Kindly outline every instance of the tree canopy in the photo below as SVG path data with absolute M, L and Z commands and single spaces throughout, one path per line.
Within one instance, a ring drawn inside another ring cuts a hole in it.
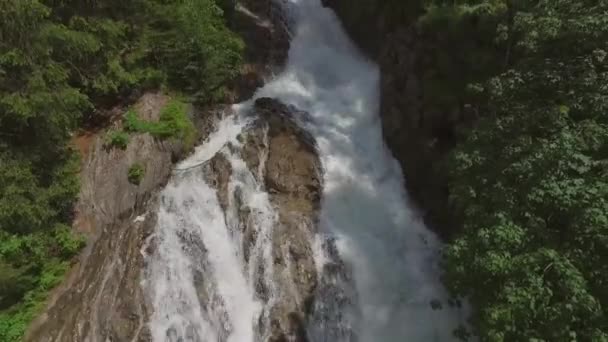
M 450 173 L 450 201 L 463 221 L 463 231 L 445 249 L 444 276 L 447 286 L 455 297 L 466 298 L 472 306 L 471 331 L 482 341 L 608 341 L 608 19 L 608 1 L 540 0 L 471 0 L 467 1 L 434 1 L 421 21 L 426 30 L 456 28 L 444 34 L 478 42 L 460 52 L 468 70 L 478 70 L 458 86 L 467 108 L 478 113 L 479 118 L 472 127 L 462 130 L 462 141 L 451 153 L 447 167 Z

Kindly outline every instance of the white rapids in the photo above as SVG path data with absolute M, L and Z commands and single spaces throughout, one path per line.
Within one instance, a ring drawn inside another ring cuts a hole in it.
M 290 51 L 285 70 L 256 93 L 253 99 L 234 106 L 236 113 L 246 112 L 258 97 L 271 97 L 309 113 L 311 118 L 304 126 L 316 139 L 324 172 L 324 186 L 320 216 L 320 233 L 314 241 L 317 267 L 320 274 L 333 257 L 327 242 L 332 245 L 344 269 L 346 305 L 332 305 L 335 296 L 318 294 L 307 333 L 311 342 L 358 341 L 363 342 L 452 341 L 452 330 L 462 322 L 459 312 L 448 308 L 433 310 L 430 305 L 431 300 L 447 298 L 439 280 L 438 259 L 439 243 L 435 235 L 424 226 L 409 204 L 400 167 L 383 142 L 379 113 L 379 72 L 377 66 L 364 58 L 352 44 L 332 11 L 322 7 L 320 0 L 288 0 L 287 9 L 294 18 Z M 176 172 L 163 192 L 156 230 L 152 238 L 155 253 L 146 256 L 143 286 L 153 306 L 150 326 L 153 342 L 240 342 L 263 341 L 266 337 L 257 326 L 263 322 L 272 298 L 265 303 L 257 297 L 253 280 L 261 262 L 265 264 L 263 278 L 271 293 L 280 293 L 273 286 L 270 233 L 277 217 L 263 188 L 253 175 L 258 170 L 247 170 L 244 162 L 226 147 L 228 143 L 238 149 L 238 135 L 247 124 L 247 120 L 238 115 L 222 119 L 216 132 L 177 168 L 187 171 Z M 257 235 L 253 257 L 245 262 L 238 230 L 234 226 L 234 202 L 223 212 L 215 191 L 192 167 L 211 159 L 217 153 L 224 153 L 233 169 L 229 187 L 240 187 L 249 207 L 254 208 Z M 201 300 L 200 292 L 208 294 Z M 333 281 L 333 287 L 342 285 Z

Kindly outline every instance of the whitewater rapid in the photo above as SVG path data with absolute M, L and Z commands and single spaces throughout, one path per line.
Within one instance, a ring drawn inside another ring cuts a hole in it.
M 459 314 L 451 309 L 433 310 L 429 304 L 435 299 L 445 300 L 446 296 L 439 279 L 438 260 L 439 241 L 425 226 L 409 205 L 401 169 L 384 144 L 379 115 L 379 68 L 363 57 L 351 43 L 333 12 L 322 7 L 320 0 L 288 0 L 287 9 L 294 20 L 289 56 L 284 71 L 256 92 L 253 99 L 233 107 L 237 115 L 222 120 L 217 131 L 187 160 L 178 165 L 177 169 L 188 169 L 210 159 L 217 153 L 224 153 L 234 169 L 230 184 L 246 190 L 249 207 L 256 208 L 258 236 L 254 251 L 259 255 L 245 262 L 240 247 L 242 238 L 231 221 L 230 207 L 225 214 L 218 201 L 216 192 L 194 171 L 177 172 L 164 191 L 155 234 L 156 253 L 147 257 L 144 285 L 154 308 L 150 324 L 154 342 L 201 341 L 250 342 L 266 338 L 256 327 L 267 313 L 268 303 L 264 303 L 256 296 L 253 272 L 260 268 L 253 263 L 266 263 L 264 280 L 270 289 L 273 285 L 270 235 L 277 218 L 262 185 L 256 183 L 253 170 L 248 170 L 242 160 L 225 147 L 230 143 L 235 149 L 240 145 L 237 136 L 249 122 L 237 114 L 247 112 L 256 98 L 271 96 L 310 114 L 305 127 L 316 139 L 323 169 L 324 184 L 318 234 L 313 242 L 318 273 L 324 273 L 323 265 L 336 257 L 326 245 L 333 245 L 344 266 L 344 282 L 334 286 L 344 287 L 347 305 L 333 305 L 331 296 L 318 293 L 306 332 L 310 341 L 358 341 L 363 342 L 452 341 L 452 331 L 460 322 Z M 196 277 L 207 277 L 207 304 L 202 307 Z

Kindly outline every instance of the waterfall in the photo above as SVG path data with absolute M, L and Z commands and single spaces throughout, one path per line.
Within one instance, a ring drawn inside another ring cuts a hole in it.
M 143 286 L 153 306 L 150 327 L 154 342 L 201 341 L 262 341 L 268 338 L 268 317 L 274 299 L 285 291 L 276 285 L 273 269 L 271 238 L 277 215 L 258 176 L 262 170 L 249 170 L 239 155 L 240 142 L 238 137 L 251 119 L 246 116 L 256 98 L 271 97 L 309 113 L 310 119 L 301 123 L 316 140 L 323 169 L 324 186 L 319 217 L 319 232 L 311 242 L 319 280 L 306 330 L 309 341 L 452 341 L 452 331 L 459 323 L 459 313 L 448 308 L 433 310 L 429 304 L 432 300 L 445 298 L 437 267 L 439 242 L 410 208 L 400 167 L 384 144 L 379 116 L 379 72 L 377 66 L 363 57 L 351 43 L 333 12 L 322 7 L 320 0 L 287 0 L 287 7 L 294 21 L 291 28 L 292 40 L 285 70 L 257 92 L 252 100 L 234 106 L 235 115 L 224 118 L 206 142 L 197 148 L 193 156 L 181 163 L 163 193 L 156 230 L 149 242 L 154 252 L 147 255 Z M 228 205 L 223 209 L 216 190 L 197 168 L 220 153 L 231 165 Z M 237 216 L 242 201 L 251 209 L 256 236 L 251 254 L 244 249 Z M 259 295 L 260 281 L 269 295 Z

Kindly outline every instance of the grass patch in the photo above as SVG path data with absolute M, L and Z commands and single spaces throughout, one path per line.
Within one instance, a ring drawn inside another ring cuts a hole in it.
M 139 185 L 143 179 L 145 175 L 145 169 L 143 165 L 139 163 L 135 163 L 129 168 L 128 173 L 128 179 L 132 184 Z
M 161 110 L 159 121 L 148 121 L 140 119 L 134 110 L 129 110 L 124 117 L 124 124 L 125 130 L 131 132 L 148 133 L 157 138 L 164 139 L 172 138 L 179 139 L 183 144 L 186 149 L 190 149 L 194 144 L 196 136 L 196 130 L 192 121 L 187 113 L 187 105 L 183 102 L 179 100 L 173 99 Z
M 119 148 L 123 150 L 126 149 L 129 141 L 129 135 L 128 133 L 124 131 L 120 131 L 112 130 L 106 135 L 106 146 L 114 148 L 114 147 Z

